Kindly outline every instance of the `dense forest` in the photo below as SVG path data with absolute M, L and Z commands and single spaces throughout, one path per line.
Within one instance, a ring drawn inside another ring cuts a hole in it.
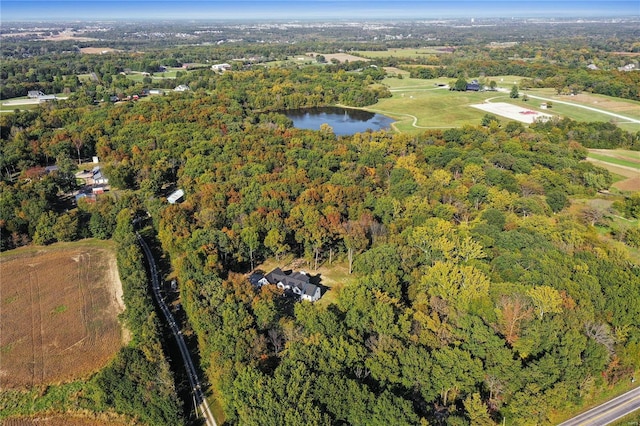
M 117 238 L 128 269 L 120 271 L 140 283 L 139 256 L 130 222 L 134 214 L 151 213 L 153 226 L 178 278 L 182 303 L 199 342 L 200 358 L 229 424 L 492 424 L 508 418 L 510 424 L 548 424 L 551 415 L 588 400 L 603 387 L 628 380 L 640 366 L 640 268 L 630 260 L 625 244 L 639 246 L 638 230 L 624 228 L 603 237 L 594 226 L 607 220 L 593 211 L 570 209 L 572 198 L 589 197 L 611 185 L 610 173 L 585 161 L 587 146 L 638 148 L 638 137 L 609 124 L 551 121 L 526 127 L 514 121 L 502 127 L 488 117 L 483 126 L 428 131 L 418 135 L 369 132 L 338 138 L 329 126 L 318 132 L 295 129 L 279 109 L 336 103 L 369 104 L 386 93 L 377 88 L 375 72 L 353 73 L 339 67 L 296 69 L 259 69 L 214 75 L 205 71 L 188 74 L 194 91 L 121 104 L 83 102 L 81 97 L 2 117 L 0 224 L 3 250 L 33 241 L 40 244 L 86 237 Z M 244 276 L 253 261 L 285 255 L 303 259 L 309 272 L 333 262 L 347 263 L 355 279 L 326 304 L 292 303 L 273 288 L 255 289 Z M 134 397 L 138 383 L 118 384 L 135 367 L 143 379 L 150 370 L 141 361 L 155 358 L 129 348 L 93 382 L 103 390 L 102 402 L 125 414 L 139 411 L 142 403 Z M 98 154 L 114 189 L 94 204 L 82 202 L 71 210 L 60 196 L 74 188 L 75 160 Z M 141 420 L 153 424 L 178 423 L 172 391 L 165 389 L 160 407 Z M 127 303 L 127 320 L 143 331 L 153 315 L 141 300 Z M 617 212 L 630 218 L 640 217 L 640 198 L 636 195 L 620 199 Z M 169 206 L 163 198 L 176 186 L 185 190 L 185 202 Z M 42 168 L 56 161 L 60 170 L 47 175 Z

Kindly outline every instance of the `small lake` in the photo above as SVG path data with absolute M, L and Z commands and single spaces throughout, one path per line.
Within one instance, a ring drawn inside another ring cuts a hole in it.
M 281 113 L 285 115 L 293 121 L 294 127 L 303 129 L 320 130 L 321 124 L 325 123 L 332 127 L 336 135 L 341 136 L 352 135 L 359 132 L 364 132 L 370 129 L 374 131 L 382 129 L 388 129 L 394 120 L 386 116 L 361 110 L 336 107 L 319 107 L 282 111 Z

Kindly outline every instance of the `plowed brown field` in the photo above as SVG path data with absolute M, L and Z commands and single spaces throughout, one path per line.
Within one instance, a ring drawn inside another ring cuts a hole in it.
M 61 415 L 56 415 L 52 416 L 41 416 L 29 418 L 17 418 L 7 419 L 3 421 L 2 426 L 122 426 L 129 425 L 130 423 L 120 419 L 100 419 L 73 417 Z
M 123 335 L 117 316 L 123 310 L 122 293 L 113 246 L 109 243 L 87 240 L 77 243 L 56 244 L 45 248 L 23 248 L 3 254 L 0 259 L 0 388 L 23 388 L 41 384 L 59 383 L 85 376 L 103 367 L 122 345 Z

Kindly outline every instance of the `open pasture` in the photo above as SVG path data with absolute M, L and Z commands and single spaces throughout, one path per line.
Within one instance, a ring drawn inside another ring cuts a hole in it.
M 478 125 L 487 111 L 476 110 L 472 105 L 490 103 L 507 103 L 523 110 L 532 110 L 538 112 L 529 116 L 503 117 L 502 121 L 516 120 L 528 123 L 531 118 L 543 115 L 554 115 L 570 118 L 577 121 L 591 121 L 614 122 L 623 129 L 634 132 L 640 130 L 640 124 L 626 121 L 614 115 L 622 115 L 635 120 L 640 119 L 640 103 L 601 95 L 580 95 L 571 97 L 565 96 L 559 97 L 557 101 L 551 89 L 538 89 L 526 91 L 530 99 L 525 103 L 522 98 L 511 99 L 508 92 L 513 85 L 521 81 L 522 77 L 504 75 L 483 77 L 480 81 L 486 85 L 492 80 L 498 84 L 499 91 L 471 92 L 453 92 L 442 86 L 450 84 L 453 80 L 449 78 L 425 79 L 387 77 L 382 82 L 392 92 L 392 97 L 380 99 L 378 103 L 365 109 L 394 117 L 397 121 L 392 125 L 397 131 L 410 132 L 417 132 L 423 129 L 459 127 L 469 124 Z M 539 105 L 548 101 L 553 101 L 553 109 L 543 110 Z M 583 104 L 591 101 L 591 105 Z
M 557 95 L 555 89 L 545 88 L 547 89 L 532 89 L 525 92 L 531 95 L 540 97 L 553 102 L 553 111 L 561 116 L 570 118 L 577 121 L 598 121 L 615 123 L 619 127 L 626 131 L 633 132 L 640 131 L 640 102 L 608 96 L 588 93 L 583 93 L 572 96 L 562 95 Z M 626 117 L 632 120 L 626 120 L 615 115 Z M 531 102 L 541 102 L 541 100 L 536 99 Z
M 624 177 L 624 179 L 614 183 L 613 187 L 623 191 L 640 191 L 640 152 L 625 150 L 616 150 L 590 149 L 587 160 L 610 171 L 610 172 Z
M 482 117 L 487 113 L 470 107 L 468 105 L 481 103 L 488 99 L 499 97 L 508 99 L 508 95 L 497 92 L 454 92 L 443 86 L 452 82 L 449 78 L 427 79 L 402 78 L 385 78 L 382 83 L 388 86 L 392 94 L 392 98 L 384 98 L 374 105 L 365 109 L 394 117 L 397 121 L 392 125 L 396 130 L 404 132 L 416 132 L 431 128 L 443 128 L 460 127 L 467 124 L 480 124 Z
M 122 335 L 117 316 L 124 310 L 121 285 L 117 271 L 116 260 L 111 244 L 92 240 L 77 243 L 57 244 L 44 248 L 27 247 L 4 253 L 0 256 L 0 306 L 2 313 L 0 320 L 0 388 L 22 388 L 42 384 L 53 384 L 83 377 L 103 367 L 122 345 Z
M 450 47 L 442 46 L 436 46 L 432 47 L 408 48 L 396 48 L 379 51 L 363 51 L 355 52 L 355 54 L 375 59 L 380 58 L 396 57 L 397 58 L 420 58 L 426 55 L 443 54 L 450 54 L 452 51 Z

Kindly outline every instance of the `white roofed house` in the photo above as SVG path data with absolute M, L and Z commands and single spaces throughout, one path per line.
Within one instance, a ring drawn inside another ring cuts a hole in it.
M 220 64 L 216 64 L 211 66 L 211 70 L 214 71 L 223 72 L 231 69 L 232 68 L 230 64 L 226 63 L 222 63 Z
M 28 98 L 33 98 L 31 99 L 39 98 L 42 96 L 46 96 L 42 91 L 36 90 L 30 90 L 32 91 L 28 91 Z
M 191 88 L 187 85 L 181 85 L 183 84 L 179 85 L 173 90 L 177 92 L 183 92 L 191 90 L 189 89 Z
M 167 197 L 167 202 L 168 200 L 169 204 L 174 204 L 182 200 L 184 196 L 185 195 L 183 190 L 182 189 L 178 189 L 171 194 Z

